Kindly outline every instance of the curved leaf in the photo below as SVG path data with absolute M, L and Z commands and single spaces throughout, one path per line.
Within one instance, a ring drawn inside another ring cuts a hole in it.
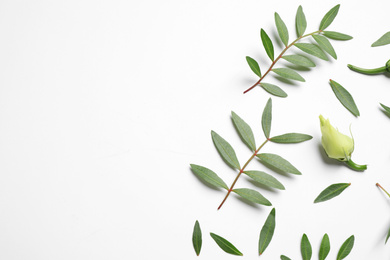
M 276 68 L 271 70 L 273 71 L 273 72 L 284 78 L 298 81 L 305 82 L 305 79 L 299 74 L 295 71 L 291 69 L 287 68 Z
M 340 7 L 340 4 L 338 4 L 325 14 L 325 15 L 321 21 L 320 25 L 319 30 L 325 30 L 333 21 L 337 15 L 338 11 Z
M 352 249 L 354 245 L 354 237 L 353 235 L 347 239 L 342 245 L 337 255 L 337 260 L 341 260 L 348 256 Z
M 274 167 L 284 172 L 299 175 L 302 173 L 298 170 L 290 163 L 279 155 L 268 153 L 262 153 L 257 155 L 261 162 Z
M 246 58 L 247 62 L 251 69 L 257 76 L 261 77 L 261 73 L 260 68 L 257 62 L 257 61 L 252 58 L 248 56 L 246 56 Z
M 385 45 L 390 44 L 390 31 L 386 33 L 382 36 L 376 41 L 370 46 L 372 47 L 382 46 Z
M 280 183 L 277 179 L 270 175 L 264 172 L 260 171 L 244 171 L 244 174 L 248 175 L 250 177 L 257 182 L 269 187 L 278 189 L 282 190 L 286 189 L 285 188 L 282 183 Z
M 211 130 L 212 139 L 217 149 L 221 156 L 228 165 L 239 170 L 240 169 L 240 165 L 237 158 L 234 150 L 230 144 L 215 132 Z
M 321 35 L 312 35 L 312 36 L 317 43 L 318 43 L 320 47 L 333 57 L 335 59 L 337 59 L 337 55 L 333 47 L 327 38 Z
M 267 34 L 262 28 L 261 30 L 261 39 L 266 52 L 269 58 L 273 61 L 274 61 L 274 48 L 271 40 Z
M 320 193 L 314 201 L 314 203 L 317 203 L 329 200 L 341 194 L 345 189 L 351 185 L 351 183 L 336 183 L 338 184 L 333 184 L 329 186 Z
M 193 164 L 190 164 L 192 171 L 201 179 L 215 187 L 220 188 L 222 188 L 228 190 L 228 188 L 226 184 L 216 173 L 209 169 L 202 166 L 197 165 Z
M 272 102 L 271 98 L 269 98 L 265 107 L 263 111 L 262 118 L 262 128 L 266 138 L 268 139 L 270 135 L 272 118 Z
M 272 239 L 274 232 L 276 223 L 275 218 L 275 208 L 273 208 L 269 214 L 261 230 L 259 240 L 259 246 L 258 251 L 259 249 L 259 255 L 260 255 L 265 251 Z
M 235 126 L 240 136 L 246 145 L 253 151 L 257 150 L 256 149 L 256 146 L 254 136 L 252 130 L 248 124 L 243 120 L 235 113 L 232 110 L 232 119 Z
M 301 241 L 301 249 L 302 259 L 305 260 L 310 260 L 312 255 L 312 248 L 309 240 L 306 234 L 303 234 Z
M 288 30 L 285 24 L 281 18 L 278 13 L 275 12 L 275 22 L 279 36 L 281 40 L 287 48 L 289 37 L 289 35 Z
M 217 235 L 213 233 L 210 233 L 210 235 L 222 250 L 229 254 L 242 256 L 243 254 L 232 244 L 224 238 Z
M 200 227 L 198 220 L 196 220 L 194 227 L 192 240 L 193 242 L 193 246 L 195 251 L 197 255 L 198 257 L 199 255 L 201 250 L 202 244 L 202 235 Z
M 323 34 L 325 36 L 328 38 L 335 40 L 343 40 L 341 41 L 351 40 L 353 37 L 346 34 L 341 33 L 332 31 L 324 31 Z
M 295 43 L 294 45 L 301 50 L 309 54 L 317 57 L 324 60 L 328 60 L 328 58 L 326 55 L 317 45 L 309 43 Z
M 306 19 L 303 11 L 302 6 L 299 6 L 296 15 L 296 29 L 298 37 L 301 37 L 304 33 L 306 29 L 307 25 Z
M 338 83 L 332 80 L 330 80 L 330 84 L 333 91 L 336 96 L 343 106 L 348 110 L 355 116 L 357 117 L 360 116 L 360 113 L 355 103 L 353 98 L 349 92 L 343 87 Z
M 308 58 L 304 56 L 300 55 L 283 55 L 282 58 L 293 64 L 306 67 L 315 67 L 316 65 L 315 63 Z
M 291 259 L 283 255 L 280 256 L 281 260 L 291 260 Z
M 320 247 L 319 254 L 319 260 L 325 260 L 325 259 L 329 253 L 330 249 L 330 244 L 329 237 L 326 233 L 323 237 Z
M 255 203 L 267 206 L 271 206 L 272 205 L 270 201 L 268 200 L 258 192 L 257 191 L 245 188 L 240 188 L 242 189 L 234 189 L 233 192 L 234 192 L 245 199 Z
M 296 133 L 289 133 L 285 134 L 277 136 L 270 138 L 270 141 L 277 143 L 298 143 L 306 141 L 312 139 L 312 136 L 306 134 Z
M 287 97 L 287 93 L 282 90 L 282 89 L 275 85 L 267 83 L 260 83 L 260 86 L 269 93 L 276 96 L 281 97 Z

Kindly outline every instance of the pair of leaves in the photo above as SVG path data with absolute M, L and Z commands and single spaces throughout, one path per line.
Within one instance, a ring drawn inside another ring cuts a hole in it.
M 357 117 L 360 116 L 360 113 L 351 94 L 342 86 L 338 83 L 336 81 L 330 80 L 330 85 L 334 93 L 342 105 L 348 110 L 355 116 Z
M 314 203 L 317 203 L 326 201 L 331 199 L 339 195 L 347 188 L 352 184 L 350 183 L 336 183 L 338 184 L 333 184 L 329 186 L 320 193 L 314 201 Z
M 382 46 L 385 45 L 390 44 L 390 31 L 386 33 L 382 36 L 376 41 L 370 46 L 372 47 Z

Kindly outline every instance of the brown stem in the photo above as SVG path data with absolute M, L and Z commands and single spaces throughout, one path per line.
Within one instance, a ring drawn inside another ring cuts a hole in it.
M 377 186 L 380 188 L 390 197 L 390 194 L 378 183 L 376 183 L 376 187 Z

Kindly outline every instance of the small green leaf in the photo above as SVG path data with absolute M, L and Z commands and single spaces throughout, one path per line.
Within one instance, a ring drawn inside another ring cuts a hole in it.
M 372 47 L 382 46 L 385 45 L 390 44 L 390 31 L 386 33 L 382 36 L 376 41 L 370 46 Z
M 256 146 L 254 136 L 252 130 L 248 124 L 243 120 L 235 113 L 232 110 L 232 119 L 235 126 L 240 136 L 246 145 L 253 151 L 257 150 L 256 149 Z
M 191 168 L 196 175 L 201 179 L 215 187 L 220 188 L 222 188 L 228 190 L 228 188 L 226 184 L 216 173 L 209 169 L 202 166 L 197 165 L 193 164 L 190 164 Z
M 259 65 L 257 62 L 257 61 L 252 58 L 248 56 L 246 56 L 246 58 L 247 62 L 251 69 L 257 76 L 261 77 L 261 73 Z
M 329 237 L 326 233 L 323 237 L 320 247 L 319 254 L 319 260 L 325 260 L 325 259 L 329 253 L 330 249 L 330 242 Z
M 317 203 L 326 201 L 331 199 L 337 196 L 342 193 L 345 189 L 351 185 L 351 183 L 336 183 L 338 184 L 333 184 L 329 186 L 320 193 L 314 201 L 314 203 Z
M 390 107 L 383 105 L 385 104 L 380 103 L 380 104 L 384 110 L 384 112 L 386 112 L 390 117 Z
M 385 244 L 386 244 L 390 236 L 390 227 L 389 229 L 386 237 Z
M 320 25 L 319 30 L 323 31 L 324 30 L 331 24 L 337 15 L 338 11 L 340 7 L 340 4 L 338 4 L 325 14 L 325 15 L 321 21 Z
M 202 244 L 202 235 L 199 223 L 200 222 L 196 221 L 194 226 L 193 233 L 192 242 L 193 240 L 193 246 L 195 251 L 198 257 L 199 255 L 201 250 Z
M 353 98 L 349 92 L 343 87 L 338 83 L 332 80 L 330 80 L 330 84 L 333 91 L 336 96 L 343 106 L 348 110 L 355 116 L 357 117 L 360 116 L 360 113 L 355 103 Z
M 285 134 L 277 136 L 270 138 L 270 141 L 277 143 L 298 143 L 306 141 L 312 139 L 312 136 L 306 134 L 296 133 L 289 133 Z
M 321 48 L 320 49 L 317 45 L 309 43 L 296 43 L 295 46 L 301 50 L 311 55 L 315 56 L 319 58 L 327 61 L 328 59 L 328 58 Z
M 228 165 L 239 170 L 240 169 L 240 165 L 237 158 L 234 150 L 230 144 L 215 132 L 211 130 L 212 139 L 217 149 L 221 156 Z
M 268 139 L 270 135 L 272 118 L 272 102 L 271 98 L 269 98 L 265 107 L 263 111 L 262 118 L 262 128 L 266 138 Z
M 234 189 L 233 192 L 234 192 L 245 199 L 255 203 L 267 206 L 271 206 L 272 205 L 270 201 L 269 201 L 257 191 L 245 188 L 240 188 L 242 189 Z
M 337 59 L 337 55 L 333 47 L 327 38 L 321 35 L 312 35 L 312 36 L 317 43 L 318 43 L 320 47 L 333 57 L 335 59 Z
M 301 241 L 301 249 L 302 259 L 305 260 L 310 260 L 312 255 L 312 248 L 309 240 L 306 234 L 303 234 Z
M 278 13 L 275 12 L 275 22 L 279 36 L 281 40 L 287 48 L 289 37 L 289 35 L 288 30 L 285 24 L 281 18 Z
M 286 189 L 285 188 L 282 183 L 280 183 L 277 179 L 270 175 L 264 172 L 260 171 L 245 171 L 243 172 L 257 182 L 262 184 L 266 186 L 282 190 Z
M 287 97 L 287 93 L 282 90 L 282 89 L 275 85 L 267 83 L 262 83 L 264 82 L 260 83 L 260 86 L 264 88 L 267 92 L 273 95 L 280 97 Z
M 313 61 L 306 57 L 301 55 L 283 55 L 282 58 L 296 65 L 307 67 L 315 67 L 316 65 Z
M 307 25 L 306 19 L 303 11 L 302 6 L 299 6 L 296 15 L 296 29 L 298 37 L 301 37 L 304 33 L 306 29 Z
M 213 233 L 210 233 L 210 235 L 218 245 L 221 249 L 227 253 L 234 255 L 242 256 L 243 254 L 232 244 L 224 238 L 217 235 Z
M 260 255 L 265 251 L 272 239 L 274 232 L 276 223 L 275 218 L 275 208 L 273 208 L 269 214 L 261 230 L 259 240 L 259 255 Z
M 347 239 L 342 245 L 337 255 L 337 260 L 341 260 L 348 256 L 352 249 L 354 245 L 354 237 L 353 235 Z
M 274 167 L 284 172 L 299 175 L 302 173 L 298 170 L 290 163 L 279 155 L 268 153 L 262 153 L 257 155 L 261 162 Z
M 328 38 L 335 40 L 343 40 L 341 41 L 351 40 L 353 37 L 346 34 L 341 33 L 332 31 L 324 31 L 323 34 L 325 36 Z
M 262 28 L 261 30 L 261 39 L 266 52 L 269 58 L 273 61 L 274 61 L 274 48 L 271 40 L 267 34 Z
M 291 260 L 289 257 L 282 255 L 280 256 L 281 260 Z
M 271 70 L 273 71 L 273 72 L 284 78 L 298 81 L 305 82 L 305 79 L 299 74 L 295 71 L 291 69 L 287 68 L 276 68 Z

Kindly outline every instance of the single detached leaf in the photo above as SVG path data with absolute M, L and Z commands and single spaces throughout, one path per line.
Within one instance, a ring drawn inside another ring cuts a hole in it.
M 337 59 L 337 55 L 333 47 L 327 38 L 321 35 L 312 35 L 312 36 L 317 43 L 318 43 L 320 47 L 333 57 L 335 59 Z
M 245 199 L 255 203 L 267 206 L 271 206 L 272 205 L 270 201 L 269 201 L 257 191 L 245 188 L 240 188 L 242 189 L 234 189 L 233 192 L 234 192 Z
M 306 29 L 307 25 L 306 19 L 303 11 L 302 6 L 299 6 L 296 15 L 296 29 L 298 37 L 301 37 L 304 33 Z
M 266 52 L 269 58 L 273 61 L 274 61 L 274 48 L 271 40 L 267 34 L 262 28 L 261 30 L 261 39 Z
M 215 187 L 220 188 L 222 188 L 228 190 L 228 188 L 226 184 L 216 173 L 209 169 L 199 165 L 191 164 L 191 168 L 196 175 L 201 179 Z
M 266 138 L 268 139 L 270 135 L 272 118 L 272 102 L 271 98 L 269 98 L 265 107 L 263 111 L 262 118 L 262 128 Z
M 342 193 L 345 189 L 351 185 L 350 183 L 336 183 L 338 184 L 333 184 L 329 186 L 320 193 L 314 201 L 314 203 L 317 203 L 329 200 L 337 196 Z
M 272 239 L 274 232 L 276 223 L 275 218 L 275 208 L 273 208 L 267 218 L 261 230 L 259 240 L 259 255 L 260 255 L 265 251 Z
M 389 116 L 390 114 L 390 107 L 387 106 L 381 103 L 380 104 L 384 110 Z
M 230 166 L 239 170 L 240 169 L 240 165 L 237 158 L 234 150 L 230 144 L 215 132 L 211 130 L 212 139 L 217 149 L 221 156 L 225 161 Z
M 285 188 L 282 183 L 280 183 L 277 179 L 270 175 L 264 172 L 260 171 L 245 171 L 243 172 L 257 182 L 262 184 L 266 186 L 282 190 L 285 190 Z
M 201 250 L 202 244 L 202 235 L 199 223 L 200 222 L 196 221 L 194 227 L 192 240 L 193 242 L 193 246 L 196 253 L 199 256 Z
M 301 241 L 301 249 L 302 259 L 305 260 L 310 260 L 312 255 L 312 248 L 308 238 L 306 234 L 303 234 Z
M 307 67 L 315 67 L 316 65 L 315 63 L 308 58 L 301 55 L 283 55 L 282 58 L 296 65 Z
M 229 254 L 242 256 L 243 254 L 232 244 L 224 238 L 213 233 L 210 233 L 210 235 L 222 250 Z
M 276 96 L 281 97 L 287 97 L 287 93 L 282 90 L 282 89 L 275 85 L 268 83 L 260 83 L 260 86 L 269 93 Z
M 261 77 L 261 73 L 259 65 L 257 62 L 257 61 L 252 58 L 248 56 L 246 56 L 246 58 L 247 62 L 251 69 L 257 76 Z
M 281 40 L 287 48 L 289 37 L 289 35 L 288 30 L 285 24 L 281 18 L 278 13 L 275 12 L 275 22 L 279 36 Z
M 357 117 L 360 116 L 360 113 L 355 103 L 353 98 L 349 92 L 343 87 L 338 83 L 332 80 L 330 80 L 330 84 L 333 91 L 338 99 L 345 108 L 350 111 L 353 115 Z
M 390 236 L 390 227 L 389 229 L 386 237 L 385 244 L 386 244 Z
M 343 40 L 341 41 L 351 40 L 353 37 L 346 34 L 341 33 L 332 31 L 324 31 L 323 34 L 325 36 L 328 38 L 335 40 Z
M 320 247 L 319 254 L 319 260 L 324 260 L 327 256 L 329 254 L 330 248 L 330 242 L 329 237 L 326 233 L 323 237 Z
M 354 239 L 355 239 L 353 235 L 347 239 L 342 245 L 337 255 L 337 260 L 341 260 L 348 256 L 352 249 L 354 245 Z
M 285 134 L 277 136 L 270 138 L 270 141 L 277 143 L 298 143 L 306 141 L 312 139 L 312 136 L 306 134 L 296 133 L 289 133 Z
M 276 68 L 271 70 L 273 71 L 273 72 L 284 78 L 298 81 L 305 82 L 305 79 L 299 74 L 295 71 L 291 69 L 287 68 Z
M 328 58 L 321 48 L 320 49 L 317 45 L 309 43 L 295 43 L 294 45 L 301 50 L 309 54 L 317 57 L 324 60 L 328 60 Z
M 232 119 L 235 126 L 239 134 L 246 145 L 253 151 L 257 150 L 256 149 L 256 146 L 254 136 L 252 130 L 248 124 L 243 120 L 235 113 L 232 110 Z
M 262 153 L 257 155 L 261 162 L 274 167 L 284 172 L 299 175 L 302 173 L 298 170 L 290 163 L 279 155 L 268 153 Z
M 324 30 L 331 24 L 337 15 L 338 11 L 340 7 L 340 4 L 338 4 L 325 14 L 325 15 L 321 21 L 320 25 L 319 30 L 323 31 Z
M 291 260 L 289 257 L 282 255 L 280 256 L 281 260 Z
M 382 46 L 385 45 L 390 44 L 390 31 L 386 33 L 382 36 L 376 41 L 370 46 L 372 47 Z

